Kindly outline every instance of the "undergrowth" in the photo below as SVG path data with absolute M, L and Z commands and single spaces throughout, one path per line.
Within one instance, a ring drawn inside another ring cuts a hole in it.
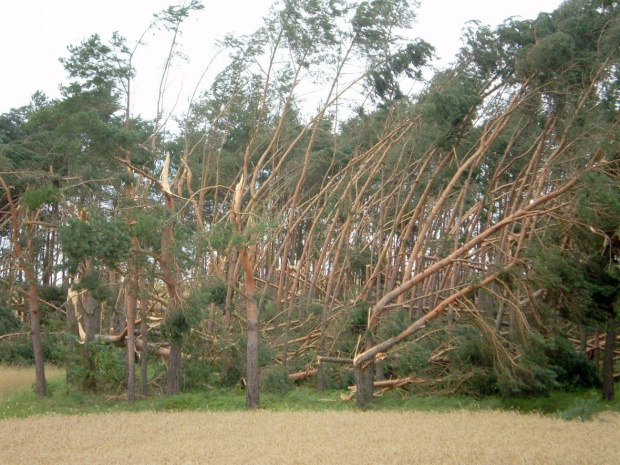
M 43 398 L 37 398 L 33 391 L 29 390 L 14 394 L 0 403 L 0 418 L 56 414 L 80 414 L 153 411 L 245 411 L 245 391 L 240 388 L 219 388 L 191 391 L 169 397 L 162 396 L 143 398 L 139 397 L 132 405 L 122 398 L 68 391 L 63 377 L 48 381 L 53 395 Z M 535 412 L 568 420 L 587 420 L 599 413 L 607 411 L 620 412 L 620 400 L 603 402 L 598 391 L 591 389 L 571 392 L 554 391 L 545 397 L 513 398 L 491 397 L 476 399 L 462 395 L 446 396 L 420 396 L 405 392 L 391 391 L 374 399 L 371 410 L 400 411 L 432 411 L 441 412 L 461 409 L 472 410 L 513 410 L 525 413 Z M 261 409 L 279 411 L 349 411 L 356 410 L 355 402 L 342 400 L 341 396 L 348 393 L 342 390 L 329 390 L 319 393 L 312 386 L 298 386 L 283 392 L 261 393 Z

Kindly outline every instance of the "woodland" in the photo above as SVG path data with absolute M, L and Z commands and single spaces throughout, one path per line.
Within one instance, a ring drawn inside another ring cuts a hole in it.
M 28 104 L 0 115 L 0 363 L 35 363 L 37 395 L 46 396 L 45 362 L 66 366 L 67 389 L 127 397 L 166 395 L 221 386 L 244 388 L 247 408 L 258 408 L 261 390 L 283 392 L 303 383 L 320 390 L 340 389 L 362 409 L 387 390 L 476 396 L 544 396 L 551 391 L 596 387 L 611 401 L 618 374 L 618 332 L 620 289 L 620 13 L 617 0 L 566 0 L 558 9 L 532 20 L 508 19 L 495 29 L 473 21 L 464 32 L 461 50 L 449 68 L 433 71 L 434 46 L 416 37 L 414 0 L 279 0 L 254 34 L 225 38 L 216 45 L 222 66 L 180 115 L 163 105 L 171 68 L 183 63 L 181 41 L 184 22 L 205 9 L 199 0 L 191 0 L 155 14 L 143 37 L 156 32 L 167 40 L 154 119 L 133 114 L 134 57 L 147 43 L 92 35 L 60 57 L 69 78 L 57 100 L 36 92 Z

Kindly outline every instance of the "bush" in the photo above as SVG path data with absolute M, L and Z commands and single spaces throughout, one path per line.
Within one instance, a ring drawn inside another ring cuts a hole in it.
M 192 358 L 183 362 L 181 365 L 181 384 L 183 390 L 203 389 L 210 388 L 212 384 L 216 384 L 218 380 L 216 375 L 217 367 L 205 360 L 196 359 Z
M 260 377 L 260 382 L 261 390 L 268 393 L 280 394 L 284 394 L 294 388 L 294 382 L 288 375 L 287 370 L 280 366 L 273 366 L 275 367 L 270 367 L 262 371 Z
M 516 364 L 507 363 L 501 364 L 496 361 L 497 356 L 492 346 L 478 333 L 472 333 L 459 343 L 459 348 L 455 353 L 455 361 L 459 369 L 473 373 L 464 386 L 468 394 L 476 396 L 484 396 L 498 393 L 503 397 L 518 397 L 545 396 L 555 389 L 568 391 L 584 388 L 597 387 L 600 382 L 593 364 L 581 354 L 575 351 L 568 340 L 562 336 L 555 336 L 547 339 L 536 333 L 529 334 L 521 347 L 522 353 Z
M 560 335 L 545 339 L 541 335 L 534 333 L 526 339 L 523 350 L 523 366 L 531 368 L 532 376 L 537 382 L 547 384 L 546 391 L 550 388 L 555 388 L 569 391 L 582 388 L 598 387 L 600 383 L 594 364 L 587 360 L 583 354 L 577 352 L 566 338 Z
M 598 396 L 595 394 L 589 398 L 583 399 L 576 399 L 572 407 L 557 414 L 559 418 L 566 420 L 577 420 L 584 421 L 591 420 L 594 414 L 597 412 L 596 407 L 599 401 Z
M 91 367 L 85 366 L 81 353 L 72 353 L 72 360 L 79 363 L 70 364 L 68 377 L 76 383 L 84 383 L 83 387 L 87 389 L 94 389 L 105 392 L 121 392 L 125 387 L 125 351 L 104 340 L 95 340 L 89 344 L 89 347 L 92 363 Z M 90 380 L 93 386 L 87 386 L 84 380 Z
M 5 307 L 0 306 L 0 335 L 10 334 L 15 333 L 20 331 L 22 324 L 20 320 L 15 314 L 11 308 Z
M 338 364 L 325 363 L 323 366 L 323 384 L 325 389 L 332 389 L 345 390 L 350 386 L 355 384 L 355 379 L 353 370 Z
M 34 355 L 31 338 L 29 334 L 21 334 L 0 340 L 0 363 L 7 364 L 12 364 L 25 366 L 34 364 Z M 66 351 L 62 341 L 62 337 L 56 334 L 48 332 L 42 332 L 43 354 L 45 362 L 57 365 L 62 365 L 65 363 Z
M 388 370 L 393 372 L 396 377 L 405 377 L 422 370 L 430 365 L 431 351 L 420 344 L 408 344 L 400 350 L 390 363 L 387 364 Z

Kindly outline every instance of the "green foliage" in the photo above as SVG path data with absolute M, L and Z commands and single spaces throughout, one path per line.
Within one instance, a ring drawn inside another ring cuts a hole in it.
M 403 75 L 413 79 L 422 79 L 421 68 L 429 62 L 433 55 L 434 49 L 430 44 L 422 40 L 417 41 L 406 45 L 402 50 L 398 50 L 390 56 L 388 61 L 384 63 L 371 72 L 369 78 L 373 90 L 376 95 L 384 104 L 392 100 L 402 100 L 405 96 L 400 87 L 400 81 Z
M 162 327 L 163 332 L 166 338 L 170 338 L 179 341 L 183 341 L 190 333 L 192 328 L 198 327 L 201 321 L 205 319 L 209 312 L 209 306 L 212 302 L 220 305 L 225 302 L 226 294 L 226 284 L 220 280 L 216 279 L 210 279 L 200 286 L 190 290 L 189 294 L 184 301 L 182 308 L 178 309 L 167 316 Z
M 139 398 L 133 404 L 122 400 L 108 400 L 105 395 L 77 392 L 66 389 L 65 378 L 61 376 L 48 382 L 55 392 L 53 397 L 39 398 L 30 390 L 14 396 L 0 405 L 0 419 L 14 417 L 26 417 L 34 415 L 65 414 L 82 414 L 108 413 L 125 411 L 132 412 L 171 410 L 215 411 L 245 411 L 245 392 L 241 389 L 211 389 L 207 391 L 192 391 L 173 396 Z M 458 395 L 444 396 L 404 396 L 400 393 L 389 392 L 374 400 L 375 410 L 408 412 L 425 411 L 443 412 L 462 409 L 475 411 L 490 409 L 525 412 L 536 412 L 568 419 L 587 418 L 601 412 L 620 411 L 620 401 L 602 402 L 598 393 L 590 391 L 567 392 L 552 392 L 549 397 L 500 399 L 496 397 L 477 399 Z M 274 411 L 349 411 L 355 409 L 355 403 L 341 401 L 341 395 L 348 384 L 344 383 L 342 389 L 318 392 L 312 387 L 297 387 L 282 394 L 262 393 L 261 398 L 261 408 Z
M 97 340 L 89 345 L 93 364 L 93 371 L 89 375 L 93 377 L 95 381 L 97 389 L 107 393 L 110 392 L 121 392 L 125 387 L 125 351 L 121 348 L 115 346 L 104 340 Z
M 351 270 L 356 276 L 361 277 L 365 276 L 366 266 L 371 264 L 371 252 L 367 249 L 361 250 L 363 251 L 353 250 L 350 252 L 349 259 Z
M 368 322 L 369 310 L 372 307 L 371 304 L 365 301 L 358 301 L 349 313 L 349 321 L 348 325 L 351 333 L 356 335 L 365 333 L 367 326 Z
M 388 358 L 389 363 L 388 368 L 398 377 L 406 377 L 416 373 L 418 373 L 428 367 L 431 356 L 431 350 L 423 345 L 421 344 L 408 344 L 397 351 L 397 356 L 391 360 Z
M 32 211 L 36 210 L 41 206 L 45 204 L 51 204 L 58 201 L 60 198 L 60 192 L 59 188 L 53 185 L 46 185 L 38 188 L 30 187 L 22 195 L 22 199 L 25 205 Z
M 342 0 L 284 0 L 282 9 L 279 13 L 279 20 L 290 48 L 296 55 L 305 57 L 309 64 L 313 54 L 316 54 L 337 43 L 336 33 L 337 29 L 335 22 L 343 13 L 344 5 Z
M 294 382 L 288 375 L 287 370 L 280 366 L 272 366 L 261 371 L 260 378 L 260 383 L 261 391 L 276 394 L 284 394 L 294 388 Z
M 60 60 L 70 77 L 79 79 L 63 90 L 68 95 L 89 92 L 113 94 L 120 92 L 121 82 L 132 77 L 136 72 L 130 67 L 129 55 L 130 51 L 125 45 L 125 39 L 115 32 L 109 44 L 103 43 L 99 35 L 95 34 L 81 42 L 79 46 L 69 46 L 70 57 Z
M 114 296 L 111 288 L 107 282 L 104 274 L 97 270 L 92 270 L 81 277 L 80 281 L 74 284 L 73 287 L 77 290 L 87 290 L 94 299 L 100 302 L 107 302 L 112 305 L 114 305 Z
M 65 319 L 61 312 L 56 310 L 45 304 L 39 304 L 39 312 L 41 320 L 41 323 L 46 329 L 54 331 L 63 331 L 66 327 Z M 67 290 L 66 286 L 39 286 L 37 291 L 39 298 L 60 308 L 65 303 L 67 295 Z
M 425 108 L 426 113 L 438 126 L 441 133 L 441 139 L 439 143 L 442 148 L 448 148 L 465 129 L 471 126 L 472 117 L 475 113 L 476 107 L 482 103 L 475 80 L 464 75 L 453 76 L 440 74 L 435 79 L 434 87 L 428 97 L 428 104 Z M 462 127 L 466 120 L 470 123 Z M 469 120 L 465 119 L 470 116 Z
M 208 240 L 211 246 L 215 250 L 221 253 L 225 252 L 233 236 L 233 226 L 231 222 L 225 221 L 221 221 L 214 224 L 211 229 L 208 236 Z
M 238 346 L 235 344 L 223 351 L 220 357 L 216 361 L 216 363 L 219 367 L 219 380 L 221 386 L 228 387 L 238 386 L 239 383 L 245 371 L 245 361 L 244 357 L 245 353 L 238 349 Z
M 22 325 L 21 321 L 17 316 L 11 308 L 7 307 L 0 306 L 0 336 L 7 334 L 15 333 L 20 331 Z
M 389 314 L 382 317 L 380 325 L 377 332 L 377 337 L 382 341 L 397 335 L 409 326 L 410 322 L 409 313 L 407 309 L 399 309 L 397 310 L 390 310 Z
M 213 365 L 209 360 L 203 359 L 202 360 L 198 357 L 193 357 L 184 361 L 181 366 L 181 386 L 183 391 L 201 390 L 212 389 L 214 385 L 219 384 L 219 380 L 217 374 L 217 366 Z
M 205 295 L 205 299 L 204 303 L 207 304 L 214 303 L 219 306 L 223 306 L 225 304 L 227 291 L 227 284 L 222 279 L 216 278 L 211 278 L 206 281 L 201 288 Z
M 616 180 L 604 172 L 588 172 L 580 180 L 577 197 L 577 214 L 582 224 L 588 225 L 592 229 L 600 231 L 610 237 L 620 231 L 620 185 L 617 178 Z M 598 242 L 597 246 L 604 248 L 600 237 L 591 237 Z M 593 231 L 590 229 L 584 234 L 591 236 Z
M 573 406 L 565 410 L 557 412 L 557 416 L 565 420 L 575 420 L 586 421 L 591 420 L 595 413 L 599 410 L 597 407 L 600 402 L 599 397 L 596 393 L 591 392 L 588 397 L 575 399 Z
M 593 364 L 581 354 L 576 352 L 566 338 L 561 335 L 545 338 L 536 333 L 530 334 L 523 343 L 521 355 L 514 364 L 506 360 L 500 360 L 499 351 L 491 345 L 494 344 L 477 331 L 472 329 L 459 336 L 457 349 L 452 358 L 451 370 L 470 374 L 464 385 L 464 392 L 475 397 L 481 397 L 498 394 L 505 398 L 518 397 L 548 396 L 554 390 L 570 391 L 599 386 L 600 381 Z
M 523 364 L 548 368 L 552 373 L 552 378 L 549 382 L 564 390 L 571 390 L 585 388 L 598 387 L 600 383 L 594 364 L 586 359 L 583 354 L 576 352 L 568 340 L 560 334 L 546 339 L 532 332 L 524 347 Z
M 34 364 L 34 354 L 32 346 L 32 342 L 29 334 L 21 334 L 16 336 L 0 339 L 0 364 L 6 364 L 21 365 L 25 366 Z M 66 356 L 66 350 L 63 341 L 62 336 L 45 330 L 42 334 L 43 352 L 43 357 L 46 363 L 60 365 L 64 364 Z
M 80 264 L 87 258 L 93 258 L 112 268 L 128 256 L 131 244 L 127 225 L 120 219 L 108 219 L 101 215 L 93 214 L 89 221 L 82 221 L 77 218 L 70 218 L 65 226 L 59 227 L 59 239 L 66 258 L 66 264 L 71 272 L 76 272 Z
M 325 363 L 327 364 L 323 364 L 323 381 L 325 389 L 332 389 L 345 390 L 350 386 L 355 384 L 355 378 L 353 370 L 347 367 L 344 367 L 338 364 Z
M 580 180 L 575 199 L 575 211 L 578 221 L 563 233 L 562 246 L 559 236 L 543 246 L 532 247 L 529 252 L 538 285 L 547 289 L 545 300 L 561 312 L 562 316 L 574 322 L 587 325 L 603 322 L 616 314 L 616 307 L 620 293 L 620 279 L 618 259 L 618 232 L 620 228 L 620 197 L 617 180 L 603 171 L 585 174 Z M 571 247 L 565 247 L 567 237 L 571 240 Z
M 162 234 L 162 230 L 164 226 L 164 218 L 156 211 L 152 212 L 141 209 L 133 217 L 133 222 L 131 228 L 131 235 L 139 240 L 143 248 L 158 251 L 161 249 Z
M 181 341 L 191 332 L 191 325 L 185 312 L 181 310 L 176 310 L 166 317 L 162 326 L 163 333 L 166 338 L 172 339 L 177 341 Z

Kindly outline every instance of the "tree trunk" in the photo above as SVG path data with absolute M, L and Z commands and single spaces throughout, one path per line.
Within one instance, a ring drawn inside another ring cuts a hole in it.
M 137 301 L 137 281 L 135 277 L 131 276 L 128 280 L 128 287 L 126 295 L 126 321 L 127 325 L 126 348 L 127 383 L 127 401 L 132 403 L 135 399 L 136 378 L 135 365 L 135 350 L 134 337 L 135 321 Z
M 259 408 L 259 342 L 258 319 L 258 311 L 255 300 L 247 301 L 248 311 L 248 323 L 247 346 L 246 373 L 247 378 L 246 391 L 246 408 L 251 409 Z
M 588 332 L 588 328 L 585 326 L 580 326 L 580 353 L 582 353 L 585 357 L 586 353 L 587 347 Z
M 66 372 L 66 382 L 67 386 L 72 386 L 76 384 L 75 373 L 74 368 L 75 364 L 79 364 L 79 357 L 80 349 L 78 340 L 79 336 L 79 332 L 77 311 L 77 307 L 79 303 L 77 292 L 71 287 L 69 287 L 67 299 L 64 305 L 66 316 L 66 332 L 65 336 L 66 356 L 65 364 Z
M 210 305 L 210 309 L 209 318 L 207 324 L 207 331 L 211 336 L 214 332 L 215 324 L 216 306 L 215 302 L 211 302 Z
M 180 391 L 180 369 L 182 354 L 181 350 L 182 348 L 182 342 L 174 338 L 171 338 L 170 343 L 170 355 L 167 373 L 167 387 L 166 394 L 169 396 L 178 394 Z
M 36 284 L 30 283 L 28 295 L 30 315 L 33 350 L 35 362 L 36 384 L 36 392 L 38 396 L 42 397 L 46 395 L 46 384 L 42 342 L 40 324 L 40 318 L 38 306 L 38 296 Z
M 597 328 L 594 333 L 594 350 L 593 348 L 594 355 L 594 359 L 593 359 L 596 369 L 597 373 L 598 372 L 600 365 L 600 330 Z
M 92 356 L 90 344 L 95 340 L 95 336 L 98 332 L 99 324 L 97 320 L 100 315 L 98 311 L 99 302 L 89 293 L 84 293 L 84 299 L 85 301 L 83 305 L 84 309 L 83 321 L 84 323 L 83 360 L 83 364 L 85 372 L 82 385 L 84 390 L 92 392 L 96 391 L 95 364 Z
M 148 308 L 148 300 L 145 298 L 141 298 L 140 303 L 140 313 L 141 321 L 140 328 L 141 340 L 143 348 L 140 354 L 140 371 L 141 375 L 140 382 L 140 389 L 141 395 L 146 396 L 148 391 L 148 333 L 148 324 L 147 320 Z M 140 281 L 140 288 L 145 290 L 145 281 L 141 276 Z
M 603 400 L 608 401 L 614 400 L 614 353 L 616 346 L 617 323 L 614 317 L 608 319 L 607 323 L 602 375 L 603 380 L 602 391 Z
M 370 407 L 373 398 L 374 368 L 374 363 L 369 363 L 365 364 L 359 364 L 354 366 L 354 371 L 356 387 L 356 403 L 358 408 L 365 410 Z

